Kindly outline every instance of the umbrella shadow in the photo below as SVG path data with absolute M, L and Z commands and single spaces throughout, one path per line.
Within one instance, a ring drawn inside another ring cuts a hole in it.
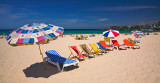
M 55 65 L 49 64 L 47 65 L 46 63 L 46 69 L 45 71 L 44 64 L 43 62 L 39 62 L 41 63 L 36 63 L 31 65 L 25 69 L 23 71 L 26 77 L 32 77 L 37 78 L 42 77 L 47 78 L 53 75 L 60 73 Z M 64 67 L 64 72 L 67 71 L 69 71 L 79 67 L 80 66 L 70 66 L 65 68 Z

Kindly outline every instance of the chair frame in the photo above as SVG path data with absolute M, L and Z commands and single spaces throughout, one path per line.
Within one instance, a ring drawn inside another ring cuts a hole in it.
M 67 64 L 65 64 L 61 67 L 63 68 L 60 68 L 60 64 L 57 62 L 52 61 L 49 57 L 45 57 L 44 59 L 45 63 L 50 63 L 56 66 L 59 72 L 63 72 L 65 66 L 66 67 L 73 65 L 78 66 L 78 62 L 80 61 L 75 62 L 77 63 Z
M 72 57 L 71 56 L 72 54 L 74 58 L 80 59 L 78 54 L 76 53 L 78 55 L 75 56 L 72 51 L 73 49 L 72 50 L 70 46 L 68 46 L 68 47 L 71 52 L 68 58 Z M 78 48 L 77 49 L 80 54 L 81 55 L 82 55 Z M 85 60 L 84 56 L 83 59 L 84 60 Z M 77 58 L 77 56 L 78 56 L 78 57 Z
M 113 48 L 114 46 L 117 50 L 121 49 L 119 48 L 123 46 L 126 50 L 127 48 L 127 46 L 125 45 L 120 46 L 116 46 L 113 44 Z M 117 40 L 115 41 L 119 42 Z M 111 42 L 113 43 L 113 41 Z M 120 43 L 118 43 L 118 44 L 119 44 Z
M 99 57 L 100 54 L 98 53 L 101 53 L 102 56 L 104 54 L 100 52 L 95 51 L 90 44 L 92 43 L 89 43 L 89 44 L 91 47 L 91 49 L 92 47 L 91 52 L 93 49 L 97 56 L 98 55 Z M 103 52 L 105 51 L 98 49 L 98 47 L 93 43 L 96 47 L 97 49 Z
M 94 53 L 92 53 L 88 46 L 86 44 L 83 44 L 79 45 L 82 50 L 81 54 L 84 53 L 86 53 L 84 54 L 88 56 L 86 57 L 89 57 L 89 55 L 93 54 L 94 58 L 95 57 Z M 91 52 L 89 53 L 88 53 L 85 51 L 84 50 L 82 47 L 82 45 L 86 45 L 84 46 Z
M 112 51 L 114 50 L 114 47 L 104 47 L 99 40 L 100 43 L 103 47 L 108 49 Z M 108 46 L 106 43 L 105 44 Z M 105 42 L 104 40 L 103 42 Z M 102 40 L 101 39 L 101 41 L 102 41 Z
M 63 72 L 65 66 L 66 67 L 73 65 L 78 66 L 79 61 L 76 60 L 77 62 L 69 64 L 65 64 L 61 67 L 63 68 L 60 68 L 60 63 L 52 61 L 49 57 L 45 57 L 44 60 L 45 63 L 50 63 L 57 66 L 57 68 L 59 72 Z
M 127 40 L 131 45 L 127 45 L 125 43 L 123 39 L 123 41 L 126 47 L 129 47 L 131 49 L 132 48 L 136 48 L 140 49 L 140 45 L 134 46 L 130 46 L 132 45 L 136 45 L 134 44 L 132 44 Z M 125 40 L 126 40 L 126 39 L 125 38 Z
M 106 48 L 106 49 L 108 49 L 108 50 L 105 50 L 102 48 L 103 46 L 101 45 L 101 46 L 100 45 L 98 45 L 98 43 L 100 43 L 100 42 L 97 42 L 97 44 L 101 50 L 104 50 L 106 52 L 107 51 L 109 52 L 110 49 Z M 102 46 L 102 47 L 101 46 Z M 105 48 L 105 47 L 104 47 Z

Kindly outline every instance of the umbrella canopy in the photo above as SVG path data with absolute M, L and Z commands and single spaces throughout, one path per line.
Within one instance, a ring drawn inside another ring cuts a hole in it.
M 104 32 L 103 31 L 103 36 L 108 37 L 117 37 L 119 35 L 119 31 L 115 30 L 108 30 Z
M 8 44 L 16 46 L 14 45 L 25 45 L 37 43 L 43 43 L 48 40 L 56 39 L 59 35 L 63 33 L 63 28 L 61 27 L 55 26 L 51 24 L 38 23 L 34 23 L 31 25 L 27 25 L 29 24 L 22 26 L 24 27 L 21 27 L 14 31 L 10 34 L 8 36 L 6 39 L 8 42 Z
M 141 31 L 134 31 L 134 35 L 143 36 L 145 34 Z

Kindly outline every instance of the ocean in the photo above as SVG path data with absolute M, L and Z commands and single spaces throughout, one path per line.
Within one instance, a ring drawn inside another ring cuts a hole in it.
M 64 29 L 64 33 L 62 34 L 90 34 L 94 33 L 98 34 L 102 34 L 105 30 L 99 29 Z M 0 35 L 3 35 L 3 33 L 6 34 L 8 34 L 14 30 L 0 30 Z M 130 32 L 134 30 L 117 30 L 121 33 L 132 33 Z M 160 31 L 142 31 L 145 32 L 160 32 Z

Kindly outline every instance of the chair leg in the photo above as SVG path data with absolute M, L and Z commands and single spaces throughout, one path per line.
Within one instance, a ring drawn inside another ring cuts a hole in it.
M 118 51 L 119 49 L 119 47 L 115 47 L 117 48 Z
M 69 57 L 68 57 L 69 59 L 72 54 L 73 53 L 71 53 Z
M 64 67 L 63 65 L 61 72 L 63 72 L 64 68 Z
M 62 71 L 60 67 L 60 64 L 58 63 L 56 63 L 57 69 L 58 67 L 59 72 L 63 72 Z
M 78 66 L 78 63 L 76 63 L 75 66 Z

